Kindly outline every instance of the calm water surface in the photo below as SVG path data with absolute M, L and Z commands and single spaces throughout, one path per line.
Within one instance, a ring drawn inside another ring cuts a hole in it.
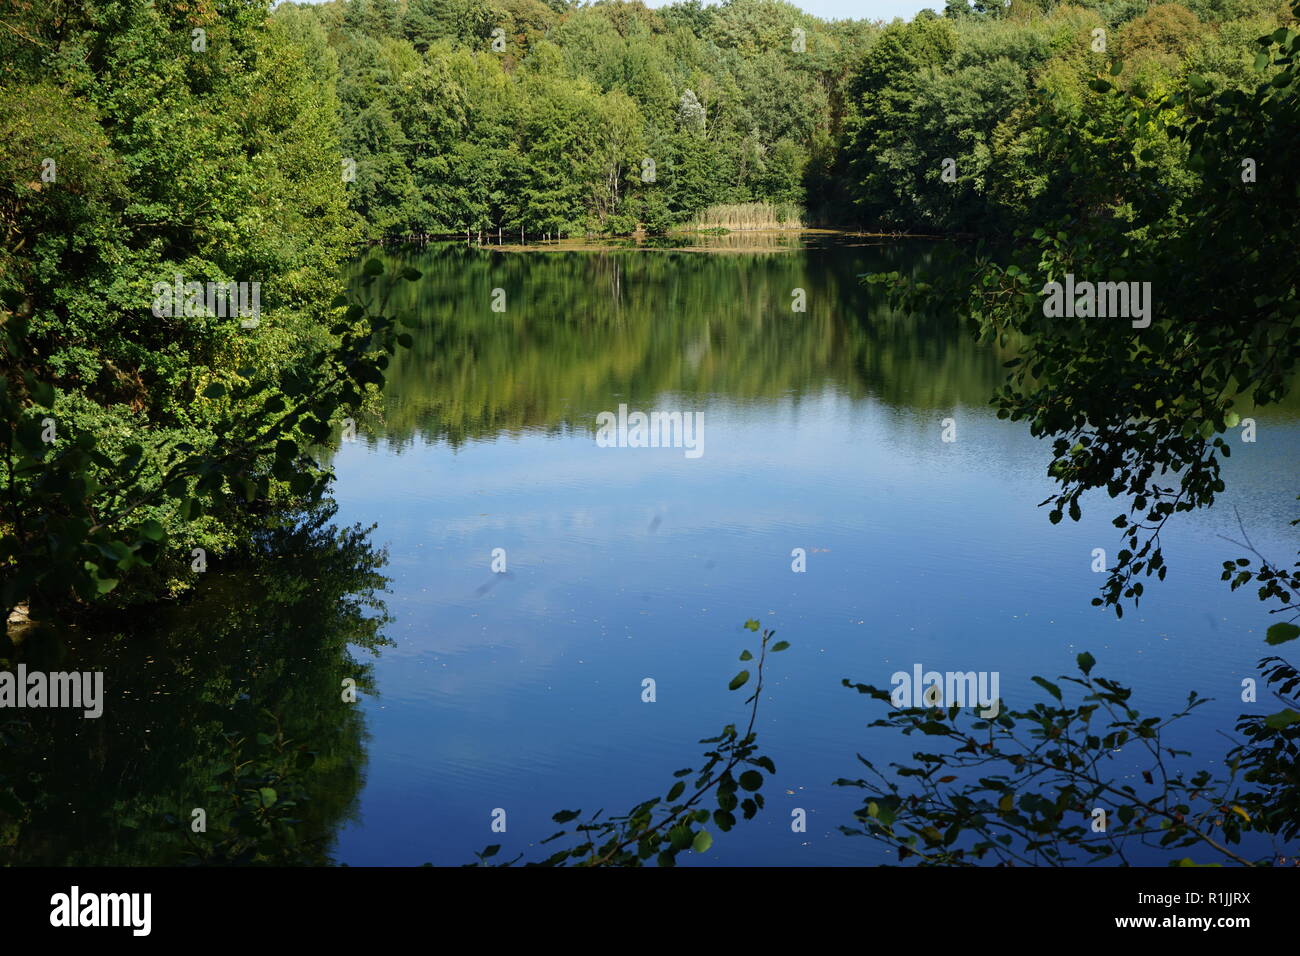
M 893 314 L 856 280 L 866 270 L 925 268 L 932 248 L 824 240 L 764 251 L 493 254 L 457 250 L 408 258 L 426 277 L 398 306 L 420 318 L 414 351 L 398 358 L 380 415 L 337 453 L 341 517 L 373 523 L 390 552 L 392 641 L 374 667 L 379 696 L 365 702 L 369 764 L 357 818 L 342 829 L 337 853 L 350 864 L 460 862 L 489 841 L 517 851 L 554 831 L 548 816 L 560 808 L 625 808 L 662 790 L 701 750 L 696 740 L 741 717 L 741 696 L 725 690 L 754 616 L 794 645 L 773 659 L 758 726 L 778 769 L 766 812 L 720 840 L 700 862 L 723 864 L 871 863 L 884 859 L 876 846 L 837 833 L 861 801 L 832 780 L 857 775 L 856 751 L 880 763 L 916 748 L 864 725 L 881 714 L 840 678 L 886 685 L 896 669 L 1000 671 L 1002 695 L 1015 706 L 1040 697 L 1029 676 L 1071 673 L 1076 653 L 1091 650 L 1103 672 L 1134 685 L 1148 713 L 1176 708 L 1192 688 L 1220 699 L 1187 723 L 1186 743 L 1220 745 L 1239 711 L 1239 683 L 1263 654 L 1263 619 L 1252 594 L 1231 594 L 1218 580 L 1221 561 L 1238 553 L 1217 535 L 1237 533 L 1234 505 L 1263 553 L 1284 555 L 1300 429 L 1293 413 L 1258 415 L 1260 437 L 1228 462 L 1229 493 L 1215 513 L 1180 518 L 1165 542 L 1172 570 L 1122 622 L 1088 604 L 1103 577 L 1091 572 L 1092 548 L 1118 549 L 1114 501 L 1098 499 L 1080 523 L 1052 527 L 1036 504 L 1048 495 L 1047 448 L 1020 425 L 996 420 L 987 405 L 1007 356 L 975 344 L 952 319 Z M 681 449 L 598 447 L 595 417 L 618 408 L 704 413 L 704 455 L 692 461 Z M 808 833 L 791 833 L 791 809 L 808 811 Z M 507 834 L 488 831 L 496 807 L 508 810 Z M 508 574 L 491 573 L 495 548 L 505 549 Z M 807 572 L 792 572 L 792 549 L 806 549 Z M 657 701 L 641 702 L 644 677 L 656 680 Z M 807 312 L 792 312 L 792 289 L 806 291 Z M 505 290 L 505 313 L 491 311 L 492 289 Z M 942 442 L 943 419 L 955 420 L 956 442 Z
M 1189 718 L 1175 744 L 1219 756 L 1238 713 L 1240 682 L 1264 653 L 1265 619 L 1252 593 L 1231 593 L 1218 579 L 1240 516 L 1262 553 L 1285 557 L 1300 433 L 1295 407 L 1257 413 L 1258 442 L 1237 445 L 1225 469 L 1229 490 L 1213 513 L 1179 516 L 1164 535 L 1170 575 L 1121 621 L 1088 605 L 1103 577 L 1091 571 L 1093 548 L 1117 551 L 1116 501 L 1094 498 L 1082 522 L 1052 526 L 1036 504 L 1048 496 L 1047 447 L 988 409 L 1008 354 L 975 344 L 952 317 L 895 314 L 857 281 L 864 271 L 929 269 L 937 247 L 832 239 L 726 239 L 712 253 L 663 249 L 498 253 L 454 247 L 392 256 L 423 271 L 423 281 L 396 289 L 389 308 L 415 319 L 414 348 L 396 358 L 381 404 L 335 452 L 337 525 L 375 524 L 371 544 L 319 530 L 266 534 L 259 568 L 215 579 L 194 601 L 113 636 L 82 634 L 27 649 L 27 658 L 106 665 L 111 703 L 98 723 L 41 715 L 43 740 L 0 774 L 36 773 L 45 796 L 20 824 L 0 825 L 0 857 L 20 862 L 150 862 L 172 858 L 151 821 L 198 806 L 222 759 L 221 733 L 252 729 L 264 707 L 319 752 L 304 828 L 322 843 L 321 857 L 351 864 L 461 864 L 490 842 L 536 860 L 558 809 L 623 810 L 666 789 L 676 768 L 700 765 L 698 741 L 743 718 L 742 695 L 726 691 L 754 617 L 793 645 L 772 659 L 757 729 L 779 772 L 767 788 L 768 809 L 684 864 L 867 864 L 887 861 L 876 845 L 838 833 L 861 801 L 832 780 L 858 776 L 857 752 L 879 764 L 909 756 L 916 743 L 866 726 L 884 710 L 839 683 L 844 678 L 886 686 L 895 670 L 998 671 L 1002 697 L 1017 708 L 1042 697 L 1030 676 L 1072 673 L 1077 652 L 1094 653 L 1098 671 L 1132 685 L 1145 713 L 1170 712 L 1193 690 L 1218 699 Z M 619 408 L 703 414 L 703 455 L 689 459 L 681 448 L 602 448 L 595 441 L 597 415 Z M 360 704 L 339 708 L 337 687 L 348 676 L 361 682 Z M 790 832 L 793 809 L 807 810 L 807 833 Z M 494 809 L 507 810 L 507 833 L 490 832 Z M 508 572 L 492 573 L 493 549 L 504 549 Z M 657 701 L 642 702 L 642 679 L 655 680 Z M 806 551 L 806 572 L 792 571 L 793 549 Z M 806 293 L 807 311 L 791 311 L 794 289 Z M 954 420 L 956 441 L 942 442 L 945 418 Z

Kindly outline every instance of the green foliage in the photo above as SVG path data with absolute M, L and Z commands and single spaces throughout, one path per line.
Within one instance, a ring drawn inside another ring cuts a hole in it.
M 1079 200 L 1068 209 L 1081 217 L 1114 204 L 1113 192 L 1127 187 L 1088 161 L 1088 151 L 1102 151 L 1114 143 L 1083 138 L 1066 150 L 1049 133 L 1054 122 L 1106 117 L 1114 107 L 1096 94 L 1097 74 L 1110 69 L 1108 82 L 1139 94 L 1165 94 L 1196 75 L 1193 65 L 1227 86 L 1243 90 L 1254 86 L 1247 74 L 1254 36 L 1278 26 L 1277 9 L 1238 9 L 1218 27 L 1206 26 L 1189 8 L 1171 3 L 1129 8 L 1063 6 L 1004 18 L 979 14 L 955 2 L 944 19 L 923 18 L 891 24 L 866 52 L 849 87 L 849 100 L 831 176 L 843 179 L 859 222 L 869 225 L 991 235 L 1038 224 L 1067 212 L 1067 196 Z M 1145 183 L 1153 202 L 1182 202 L 1201 175 L 1187 160 L 1186 145 L 1157 124 L 1131 127 L 1139 152 L 1148 149 Z M 1095 49 L 1094 28 L 1108 31 L 1105 51 Z
M 318 498 L 329 477 L 312 455 L 311 446 L 326 441 L 338 410 L 359 406 L 368 387 L 382 387 L 389 359 L 408 338 L 398 331 L 396 319 L 379 314 L 383 304 L 350 305 L 332 331 L 339 344 L 312 354 L 306 366 L 289 371 L 276 384 L 255 377 L 251 371 L 228 391 L 224 385 L 209 386 L 204 397 L 225 406 L 212 420 L 202 447 L 148 432 L 139 443 L 118 447 L 76 417 L 60 426 L 54 388 L 33 370 L 38 361 L 20 295 L 12 295 L 0 336 L 0 354 L 8 371 L 0 391 L 3 486 L 0 513 L 4 526 L 0 557 L 4 562 L 3 598 L 6 612 L 26 604 L 36 618 L 57 614 L 71 602 L 91 603 L 114 589 L 126 573 L 155 565 L 168 547 L 169 532 L 156 516 L 183 523 L 239 501 L 267 500 L 274 482 L 283 482 L 301 501 Z M 384 268 L 375 261 L 361 284 L 367 290 Z M 415 270 L 402 270 L 393 281 L 420 277 Z
M 340 179 L 337 105 L 324 33 L 302 17 L 271 20 L 264 2 L 214 6 L 133 1 L 22 7 L 0 39 L 0 322 L 0 562 L 5 612 L 25 603 L 39 616 L 94 602 L 150 600 L 189 586 L 194 548 L 215 556 L 239 547 L 265 513 L 312 496 L 324 482 L 307 449 L 327 436 L 331 419 L 378 382 L 389 322 L 362 327 L 356 314 L 339 326 L 332 293 L 357 228 Z M 169 288 L 177 275 L 187 282 L 241 282 L 260 287 L 260 314 L 249 327 L 222 308 L 158 309 L 158 285 Z M 201 26 L 207 47 L 192 47 Z
M 1278 11 L 1260 0 L 1195 5 L 1120 3 L 1024 7 L 953 1 L 942 18 L 927 14 L 883 26 L 854 21 L 826 23 L 778 0 L 729 0 L 716 8 L 680 3 L 655 10 L 622 2 L 546 9 L 532 0 L 408 0 L 397 14 L 380 13 L 366 0 L 325 7 L 280 6 L 276 19 L 315 18 L 337 64 L 343 148 L 359 164 L 350 199 L 375 236 L 421 234 L 588 235 L 665 230 L 716 204 L 797 203 L 818 223 L 981 233 L 1005 232 L 1059 211 L 1057 178 L 1069 177 L 1072 164 L 1042 152 L 1041 92 L 1059 98 L 1073 110 L 1096 110 L 1087 83 L 1118 56 L 1126 62 L 1118 82 L 1125 88 L 1165 89 L 1197 70 L 1244 89 L 1254 34 L 1278 25 Z M 1163 193 L 1178 194 L 1194 177 L 1181 146 L 1159 133 L 1151 143 Z M 1109 30 L 1109 53 L 1092 49 L 1094 27 Z M 953 162 L 956 177 L 944 178 L 945 160 Z M 643 175 L 646 159 L 654 163 L 654 177 Z
M 350 199 L 375 236 L 490 232 L 526 236 L 661 232 L 715 203 L 805 203 L 809 195 L 804 173 L 810 158 L 838 124 L 852 61 L 875 29 L 828 24 L 776 0 L 730 0 L 715 10 L 685 3 L 654 11 L 628 2 L 545 7 L 530 0 L 408 0 L 400 17 L 381 16 L 368 0 L 349 0 L 336 7 L 279 6 L 275 18 L 315 17 L 337 59 L 343 150 L 358 162 Z
M 1293 854 L 1279 844 L 1265 856 L 1251 859 L 1235 848 L 1248 833 L 1292 841 L 1300 832 L 1295 811 L 1300 792 L 1294 773 L 1300 729 L 1270 725 L 1269 718 L 1243 717 L 1237 728 L 1248 738 L 1225 756 L 1222 771 L 1184 769 L 1176 765 L 1191 754 L 1168 745 L 1171 727 L 1207 701 L 1192 691 L 1183 709 L 1167 717 L 1144 717 L 1134 706 L 1131 690 L 1112 680 L 1091 675 L 1092 657 L 1082 654 L 1079 677 L 1062 676 L 1059 680 L 1080 690 L 1067 701 L 1058 684 L 1034 678 L 1056 701 L 1019 711 L 1003 711 L 990 720 L 974 719 L 956 707 L 894 710 L 870 726 L 926 735 L 928 752 L 915 752 L 912 763 L 894 763 L 887 772 L 858 755 L 869 776 L 835 783 L 864 790 L 865 805 L 856 813 L 857 825 L 840 827 L 846 834 L 867 836 L 894 849 L 899 860 L 926 866 L 967 866 L 993 862 L 1005 865 L 1073 865 L 1093 863 L 1129 863 L 1135 844 L 1166 851 L 1170 865 L 1187 865 L 1183 852 L 1189 849 L 1219 863 L 1269 865 Z M 1264 676 L 1284 694 L 1300 683 L 1300 675 L 1283 662 L 1271 659 Z M 844 685 L 889 703 L 887 690 L 844 680 Z M 1122 760 L 1142 760 L 1138 774 L 1111 775 Z

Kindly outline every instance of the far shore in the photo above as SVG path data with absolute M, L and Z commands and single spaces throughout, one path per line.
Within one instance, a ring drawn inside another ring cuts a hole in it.
M 799 247 L 799 240 L 816 237 L 836 237 L 848 240 L 856 239 L 873 240 L 870 244 L 878 244 L 880 240 L 941 240 L 953 237 L 897 231 L 882 232 L 821 228 L 803 228 L 763 227 L 721 231 L 710 229 L 675 229 L 662 236 L 652 236 L 644 233 L 607 237 L 589 237 L 503 242 L 479 241 L 476 236 L 466 244 L 481 249 L 504 252 L 603 252 L 620 250 L 723 253 L 727 252 L 784 251 Z M 447 237 L 436 240 L 438 244 L 465 243 L 464 237 Z M 392 241 L 392 245 L 404 245 L 399 241 Z

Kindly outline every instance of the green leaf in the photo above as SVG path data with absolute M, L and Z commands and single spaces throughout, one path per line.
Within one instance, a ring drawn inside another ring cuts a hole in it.
M 106 594 L 117 587 L 118 578 L 95 578 L 95 593 L 102 594 Z
M 276 790 L 268 787 L 259 788 L 259 794 L 264 807 L 270 807 L 274 805 L 278 797 Z
M 96 542 L 94 546 L 104 555 L 114 562 L 119 563 L 129 558 L 131 554 L 130 550 L 126 545 L 119 541 L 110 541 L 106 543 Z
M 791 645 L 786 641 L 780 641 L 773 645 L 771 649 L 774 653 L 782 651 L 786 649 Z
M 729 690 L 735 690 L 743 686 L 748 680 L 750 676 L 748 670 L 741 670 L 731 681 L 729 685 Z
M 383 264 L 380 260 L 372 258 L 365 263 L 363 267 L 364 274 L 372 276 L 377 276 L 383 274 L 384 270 Z
M 748 791 L 754 791 L 760 788 L 763 780 L 762 776 L 758 771 L 752 770 L 748 770 L 741 774 L 739 778 L 740 787 Z
M 704 853 L 711 847 L 713 842 L 711 834 L 706 830 L 700 830 L 696 835 L 692 844 L 692 849 L 698 853 Z
M 1081 671 L 1087 676 L 1095 664 L 1095 658 L 1089 652 L 1082 652 L 1077 657 L 1077 663 Z
M 751 652 L 747 649 L 742 652 L 738 660 L 745 661 L 751 660 L 753 656 Z
M 203 396 L 210 399 L 215 399 L 220 398 L 226 394 L 226 386 L 221 383 L 215 382 L 208 385 L 203 391 Z
M 667 801 L 672 802 L 681 796 L 685 788 L 684 782 L 678 780 L 671 788 L 666 797 Z
M 1300 636 L 1300 627 L 1287 622 L 1279 622 L 1267 628 L 1266 643 L 1270 645 L 1278 645 L 1295 639 Z
M 681 850 L 686 848 L 691 843 L 692 835 L 689 827 L 683 824 L 680 824 L 669 829 L 668 837 L 672 850 Z
M 1051 682 L 1037 676 L 1034 676 L 1030 679 L 1048 691 L 1058 702 L 1062 701 L 1062 694 L 1058 686 Z
M 1280 712 L 1268 716 L 1264 718 L 1265 725 L 1272 729 L 1277 730 L 1283 729 L 1300 721 L 1300 713 L 1288 708 Z

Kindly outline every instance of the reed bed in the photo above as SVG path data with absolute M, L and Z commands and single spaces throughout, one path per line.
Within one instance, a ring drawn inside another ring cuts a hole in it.
M 774 229 L 801 229 L 804 212 L 799 205 L 792 203 L 755 203 L 721 204 L 712 205 L 694 215 L 684 226 L 689 230 L 725 229 L 731 231 Z

